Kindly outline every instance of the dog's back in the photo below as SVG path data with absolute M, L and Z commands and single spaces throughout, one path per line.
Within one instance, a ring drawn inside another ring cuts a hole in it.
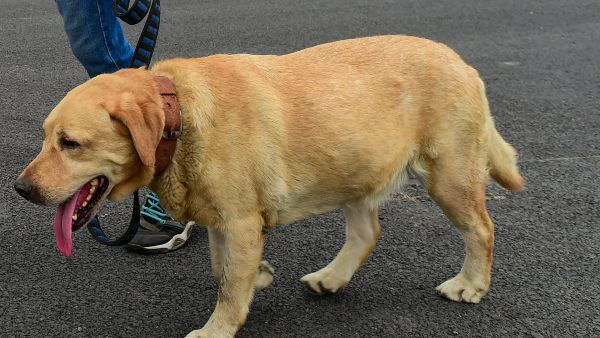
M 261 190 L 261 201 L 255 201 L 274 212 L 278 223 L 287 223 L 300 218 L 330 210 L 352 201 L 364 200 L 374 207 L 404 181 L 408 169 L 426 181 L 433 162 L 441 155 L 464 160 L 464 156 L 479 156 L 483 172 L 488 164 L 487 145 L 478 153 L 465 154 L 464 147 L 479 143 L 495 130 L 489 114 L 483 86 L 476 71 L 445 45 L 428 40 L 404 36 L 384 36 L 332 42 L 283 56 L 219 55 L 199 59 L 167 61 L 157 65 L 155 71 L 187 67 L 186 76 L 202 79 L 196 89 L 199 94 L 210 98 L 210 104 L 204 98 L 201 105 L 213 107 L 199 113 L 216 128 L 221 130 L 202 134 L 205 139 L 209 134 L 220 135 L 219 140 L 205 141 L 212 158 L 218 158 L 224 144 L 230 144 L 222 135 L 246 140 L 227 163 L 228 170 L 235 172 L 230 179 L 248 176 L 248 163 L 256 170 L 240 185 L 250 187 L 249 195 Z

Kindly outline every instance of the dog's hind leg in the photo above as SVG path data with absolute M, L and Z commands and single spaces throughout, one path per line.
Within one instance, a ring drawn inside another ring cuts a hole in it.
M 432 165 L 426 185 L 429 193 L 461 233 L 464 239 L 466 248 L 466 256 L 461 270 L 455 277 L 439 285 L 436 289 L 439 294 L 451 300 L 472 303 L 478 303 L 489 289 L 494 239 L 494 226 L 487 212 L 485 191 L 488 175 L 485 166 L 486 157 L 478 155 L 478 150 L 471 149 L 471 156 L 463 156 L 459 154 L 454 154 L 444 159 L 437 159 Z
M 309 289 L 320 295 L 339 292 L 348 283 L 355 272 L 364 262 L 368 257 L 375 245 L 380 233 L 380 228 L 377 210 L 372 210 L 365 202 L 358 205 L 348 206 L 342 208 L 346 219 L 346 241 L 342 248 L 333 261 L 320 270 L 302 277 L 301 280 Z

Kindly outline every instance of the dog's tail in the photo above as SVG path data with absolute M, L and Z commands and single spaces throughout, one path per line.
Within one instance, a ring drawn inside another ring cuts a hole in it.
M 489 154 L 488 156 L 490 168 L 490 176 L 503 187 L 511 191 L 519 191 L 523 189 L 525 185 L 525 182 L 519 171 L 517 164 L 517 154 L 514 148 L 503 139 L 494 126 L 493 121 L 489 133 Z
M 490 170 L 490 176 L 505 189 L 512 191 L 519 191 L 523 189 L 525 185 L 525 181 L 521 175 L 517 163 L 517 153 L 513 147 L 503 139 L 496 129 L 495 124 L 491 115 L 483 81 L 479 80 L 479 93 L 483 102 L 484 113 L 487 121 L 488 157 L 488 163 Z

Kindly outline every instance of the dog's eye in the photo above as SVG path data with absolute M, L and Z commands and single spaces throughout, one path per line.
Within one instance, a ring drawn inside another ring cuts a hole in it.
M 80 147 L 81 146 L 78 142 L 64 138 L 63 137 L 60 141 L 61 148 L 64 149 L 75 149 Z

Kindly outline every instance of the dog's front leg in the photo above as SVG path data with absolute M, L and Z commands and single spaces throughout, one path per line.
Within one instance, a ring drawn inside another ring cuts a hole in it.
M 217 267 L 221 269 L 220 273 L 216 273 L 219 283 L 218 297 L 215 309 L 208 321 L 202 329 L 191 332 L 187 337 L 233 337 L 236 332 L 245 321 L 249 310 L 249 304 L 253 296 L 255 279 L 259 267 L 264 245 L 262 233 L 262 218 L 258 216 L 231 221 L 226 224 L 217 226 L 211 229 L 211 240 L 219 238 L 220 250 L 211 250 L 211 254 L 220 254 L 221 256 L 212 259 L 213 264 L 217 262 Z
M 213 227 L 209 227 L 208 230 L 209 245 L 210 249 L 211 267 L 212 273 L 217 282 L 220 282 L 223 272 L 224 248 L 224 237 L 222 232 L 217 230 Z
M 209 241 L 211 260 L 211 268 L 213 276 L 216 280 L 216 281 L 220 283 L 223 273 L 224 247 L 224 238 L 222 232 L 218 231 L 214 228 L 208 228 Z M 258 272 L 256 275 L 254 285 L 256 292 L 269 286 L 273 279 L 274 269 L 266 260 L 262 260 L 258 268 Z M 264 243 L 266 239 L 266 232 L 262 232 L 262 242 Z

